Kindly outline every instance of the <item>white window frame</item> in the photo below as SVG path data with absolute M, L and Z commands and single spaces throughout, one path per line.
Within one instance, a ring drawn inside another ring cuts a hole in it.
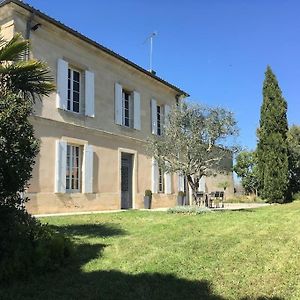
M 156 108 L 157 124 L 157 135 L 160 136 L 163 134 L 163 106 L 159 105 L 158 104 Z M 159 113 L 158 111 L 159 109 Z
M 67 103 L 66 108 L 67 106 L 67 111 L 69 111 L 73 113 L 80 114 L 82 113 L 82 107 L 81 109 L 82 103 L 82 76 L 82 71 L 80 71 L 80 70 L 70 66 L 68 66 L 68 75 L 67 82 L 68 80 L 67 87 Z M 74 101 L 73 97 L 74 95 L 74 72 L 77 72 L 79 75 L 79 100 L 79 104 L 78 102 L 79 107 L 79 111 L 74 111 Z M 69 71 L 70 73 L 70 89 L 69 86 Z M 70 103 L 70 109 L 69 106 L 69 101 Z M 70 99 L 69 96 L 69 92 L 70 94 Z
M 165 191 L 165 178 L 164 173 L 162 169 L 162 168 L 159 167 L 158 170 L 158 193 L 164 193 Z
M 125 127 L 129 128 L 133 128 L 134 122 L 133 118 L 134 118 L 133 99 L 132 92 L 123 89 L 122 92 L 122 125 Z M 125 115 L 125 111 L 128 110 L 128 124 L 127 126 L 126 121 L 127 117 Z M 128 107 L 127 109 L 125 105 L 127 101 L 128 103 Z M 128 96 L 128 99 L 126 99 L 126 96 Z
M 82 183 L 82 151 L 82 147 L 79 145 L 67 143 L 66 160 L 66 176 L 65 180 L 66 184 L 66 192 L 69 193 L 78 193 L 81 191 Z M 74 179 L 78 180 L 78 188 L 72 188 L 72 179 L 73 173 L 75 168 L 77 168 L 77 175 Z M 76 161 L 76 148 L 78 148 L 78 167 L 73 167 L 75 166 L 71 163 Z M 69 177 L 68 174 L 68 160 L 70 164 L 69 169 Z M 69 184 L 67 184 L 67 180 L 69 180 Z M 69 156 L 68 154 L 69 151 Z

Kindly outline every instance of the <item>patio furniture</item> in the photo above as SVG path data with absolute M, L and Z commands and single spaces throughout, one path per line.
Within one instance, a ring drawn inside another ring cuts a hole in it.
M 199 206 L 205 205 L 205 200 L 206 196 L 204 192 L 200 191 L 201 192 L 197 192 L 196 197 L 196 205 Z

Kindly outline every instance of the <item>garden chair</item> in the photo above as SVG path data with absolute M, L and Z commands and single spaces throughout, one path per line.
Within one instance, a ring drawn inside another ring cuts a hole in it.
M 205 196 L 204 192 L 197 192 L 196 203 L 197 206 L 201 206 L 204 205 Z
M 222 208 L 224 208 L 224 192 L 222 192 L 224 191 L 220 192 L 220 199 L 222 204 Z

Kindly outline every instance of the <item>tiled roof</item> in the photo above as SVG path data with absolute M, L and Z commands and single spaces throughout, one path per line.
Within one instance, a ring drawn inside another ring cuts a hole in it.
M 0 7 L 1 7 L 10 3 L 14 3 L 27 10 L 39 17 L 51 23 L 68 32 L 90 44 L 103 51 L 109 54 L 123 62 L 127 64 L 141 72 L 154 79 L 171 88 L 176 91 L 181 95 L 187 97 L 190 95 L 174 85 L 170 83 L 148 71 L 131 61 L 122 56 L 115 52 L 107 48 L 93 40 L 87 37 L 73 29 L 58 21 L 42 12 L 27 4 L 22 1 L 18 0 L 5 0 L 0 3 Z

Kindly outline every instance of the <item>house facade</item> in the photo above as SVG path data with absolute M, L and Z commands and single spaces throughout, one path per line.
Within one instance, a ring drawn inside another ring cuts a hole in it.
M 163 174 L 153 159 L 146 154 L 145 147 L 147 137 L 153 134 L 158 135 L 162 134 L 163 123 L 170 109 L 189 94 L 79 33 L 20 1 L 12 0 L 0 3 L 0 16 L 1 34 L 8 40 L 17 32 L 31 40 L 31 52 L 28 56 L 46 61 L 52 71 L 56 84 L 56 92 L 36 103 L 31 121 L 35 129 L 36 137 L 40 139 L 40 152 L 36 159 L 33 175 L 28 191 L 29 201 L 26 206 L 31 213 L 47 213 L 138 208 L 143 208 L 143 197 L 145 190 L 150 189 L 153 193 L 152 207 L 170 207 L 175 205 L 178 191 L 186 189 L 185 180 L 176 174 Z M 227 180 L 230 184 L 227 192 L 232 193 L 233 187 L 232 172 L 211 178 L 205 178 L 200 188 L 208 191 L 219 189 L 216 183 Z M 229 157 L 227 164 L 230 171 L 232 161 Z

